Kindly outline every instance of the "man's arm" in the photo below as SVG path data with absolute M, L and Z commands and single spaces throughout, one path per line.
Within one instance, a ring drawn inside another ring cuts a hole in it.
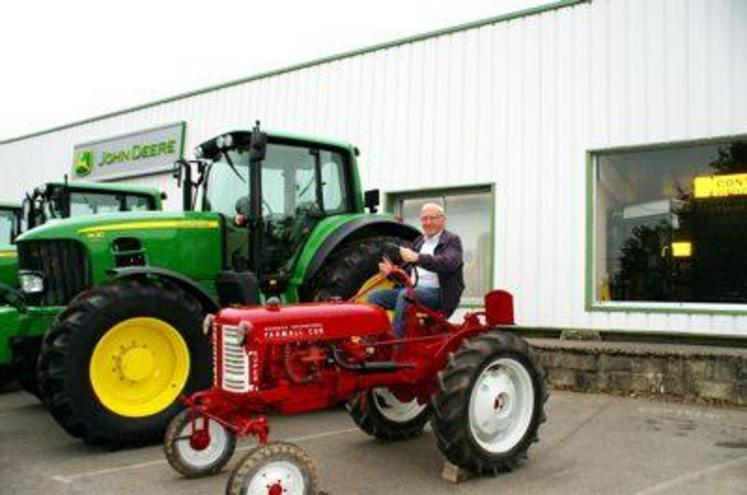
M 463 252 L 460 238 L 453 234 L 443 245 L 443 250 L 438 254 L 431 255 L 427 254 L 419 254 L 417 264 L 423 268 L 430 271 L 443 274 L 453 272 L 459 269 L 463 263 Z

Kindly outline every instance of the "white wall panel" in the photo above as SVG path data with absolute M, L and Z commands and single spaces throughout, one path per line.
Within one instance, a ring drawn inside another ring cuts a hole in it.
M 595 0 L 586 3 L 342 58 L 14 142 L 0 145 L 0 197 L 8 198 L 43 181 L 60 178 L 71 161 L 74 144 L 182 120 L 187 121 L 186 150 L 225 130 L 250 127 L 257 118 L 268 128 L 344 138 L 361 147 L 361 176 L 365 187 L 392 191 L 494 182 L 496 195 L 495 283 L 516 293 L 517 315 L 522 324 L 539 326 L 739 334 L 747 327 L 747 317 L 668 314 L 586 312 L 584 308 L 586 221 L 585 151 L 589 149 L 747 133 L 747 3 L 742 0 Z M 170 209 L 179 207 L 181 195 L 168 175 L 131 180 L 167 189 Z

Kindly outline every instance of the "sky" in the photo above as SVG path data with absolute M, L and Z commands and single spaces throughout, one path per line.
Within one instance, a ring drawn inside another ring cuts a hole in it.
M 361 1 L 317 0 L 313 2 L 282 0 L 206 0 L 201 2 L 161 0 L 96 1 L 82 0 L 18 0 L 5 3 L 0 31 L 0 58 L 3 62 L 0 80 L 0 141 L 263 72 L 388 41 L 553 2 L 546 0 L 392 0 Z

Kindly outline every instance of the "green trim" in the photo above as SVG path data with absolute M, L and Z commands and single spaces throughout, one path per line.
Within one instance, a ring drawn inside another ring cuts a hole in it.
M 741 309 L 744 305 L 739 303 L 740 309 L 735 308 L 734 310 L 724 309 L 696 309 L 693 305 L 704 305 L 708 303 L 658 303 L 654 302 L 648 303 L 626 303 L 621 301 L 602 304 L 595 303 L 587 310 L 591 312 L 620 313 L 663 314 L 677 314 L 700 315 L 723 316 L 743 316 L 747 315 L 747 309 Z M 672 307 L 672 304 L 683 306 L 687 306 L 686 308 Z M 621 303 L 626 306 L 612 306 L 616 303 Z M 665 304 L 669 306 L 656 307 L 656 304 Z
M 179 158 L 182 159 L 184 158 L 184 152 L 186 144 L 186 121 L 182 121 L 181 138 L 181 144 Z
M 612 301 L 603 303 L 597 302 L 594 292 L 595 287 L 594 276 L 595 259 L 594 240 L 594 229 L 595 207 L 594 200 L 595 190 L 594 183 L 596 179 L 595 167 L 596 157 L 607 154 L 658 150 L 719 143 L 726 141 L 747 138 L 747 134 L 734 134 L 728 135 L 697 139 L 662 142 L 593 149 L 586 150 L 586 249 L 585 312 L 619 313 L 660 314 L 677 314 L 723 316 L 747 316 L 747 304 L 733 304 L 734 309 L 708 309 L 701 307 L 707 305 L 716 305 L 716 303 L 674 303 Z
M 586 244 L 585 263 L 586 267 L 585 281 L 586 285 L 585 290 L 585 310 L 590 311 L 592 307 L 594 283 L 593 285 L 594 251 L 593 247 L 594 219 L 594 189 L 593 184 L 595 175 L 593 172 L 594 159 L 591 151 L 587 151 L 586 156 Z
M 495 264 L 496 210 L 495 183 L 479 183 L 481 184 L 461 185 L 450 187 L 436 187 L 412 190 L 401 190 L 385 192 L 385 212 L 394 216 L 394 207 L 396 202 L 405 199 L 421 198 L 433 195 L 447 195 L 475 193 L 489 193 L 491 202 L 490 221 L 490 256 L 489 271 L 490 277 L 489 290 L 493 290 L 496 284 L 495 277 Z M 460 308 L 476 308 L 484 306 L 477 303 L 465 303 L 458 306 Z
M 646 143 L 638 145 L 628 145 L 613 147 L 590 149 L 586 152 L 595 155 L 608 154 L 613 153 L 636 152 L 658 150 L 674 148 L 678 148 L 684 146 L 693 146 L 713 144 L 728 140 L 743 139 L 747 138 L 747 133 L 734 134 L 703 138 L 670 141 L 651 143 Z
M 313 60 L 262 73 L 220 84 L 207 87 L 109 113 L 36 132 L 0 141 L 0 144 L 6 144 L 78 126 L 168 103 L 246 83 L 304 69 L 310 67 L 358 56 L 373 52 L 392 48 L 450 34 L 535 15 L 584 3 L 588 3 L 593 0 L 561 0 L 550 4 L 526 9 L 511 13 L 471 22 L 452 27 L 424 33 L 396 40 Z

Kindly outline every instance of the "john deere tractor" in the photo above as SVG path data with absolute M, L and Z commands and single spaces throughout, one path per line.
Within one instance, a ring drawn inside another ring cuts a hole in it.
M 21 206 L 0 207 L 0 293 L 0 386 L 16 378 L 24 389 L 34 394 L 38 393 L 36 381 L 36 364 L 42 336 L 48 327 L 47 322 L 27 315 L 25 297 L 18 290 L 18 264 L 16 246 L 11 243 L 19 233 L 44 224 L 48 221 L 103 213 L 162 209 L 162 193 L 152 188 L 84 182 L 47 183 L 37 188 L 27 195 Z M 57 262 L 56 269 L 60 270 L 66 264 L 73 261 L 65 259 Z
M 73 219 L 37 228 L 18 239 L 21 281 L 34 314 L 50 327 L 44 338 L 38 365 L 41 395 L 53 416 L 64 429 L 92 444 L 135 444 L 161 439 L 167 422 L 181 407 L 179 397 L 210 385 L 212 378 L 211 345 L 203 330 L 204 317 L 222 307 L 237 304 L 257 304 L 272 296 L 289 303 L 351 296 L 376 273 L 382 251 L 387 245 L 412 240 L 419 232 L 384 215 L 375 214 L 379 191 L 361 192 L 356 159 L 357 149 L 346 142 L 262 131 L 257 126 L 251 131 L 227 132 L 196 147 L 194 160 L 178 162 L 174 169 L 183 190 L 184 213 L 142 212 Z
M 7 294 L 11 291 L 11 287 L 15 286 L 17 278 L 17 253 L 13 241 L 20 232 L 21 218 L 21 204 L 0 203 L 0 301 L 3 301 Z M 9 367 L 0 365 L 0 389 L 12 380 Z M 5 313 L 0 305 L 0 333 L 5 319 Z M 4 362 L 3 357 L 2 345 L 0 342 L 0 363 Z

